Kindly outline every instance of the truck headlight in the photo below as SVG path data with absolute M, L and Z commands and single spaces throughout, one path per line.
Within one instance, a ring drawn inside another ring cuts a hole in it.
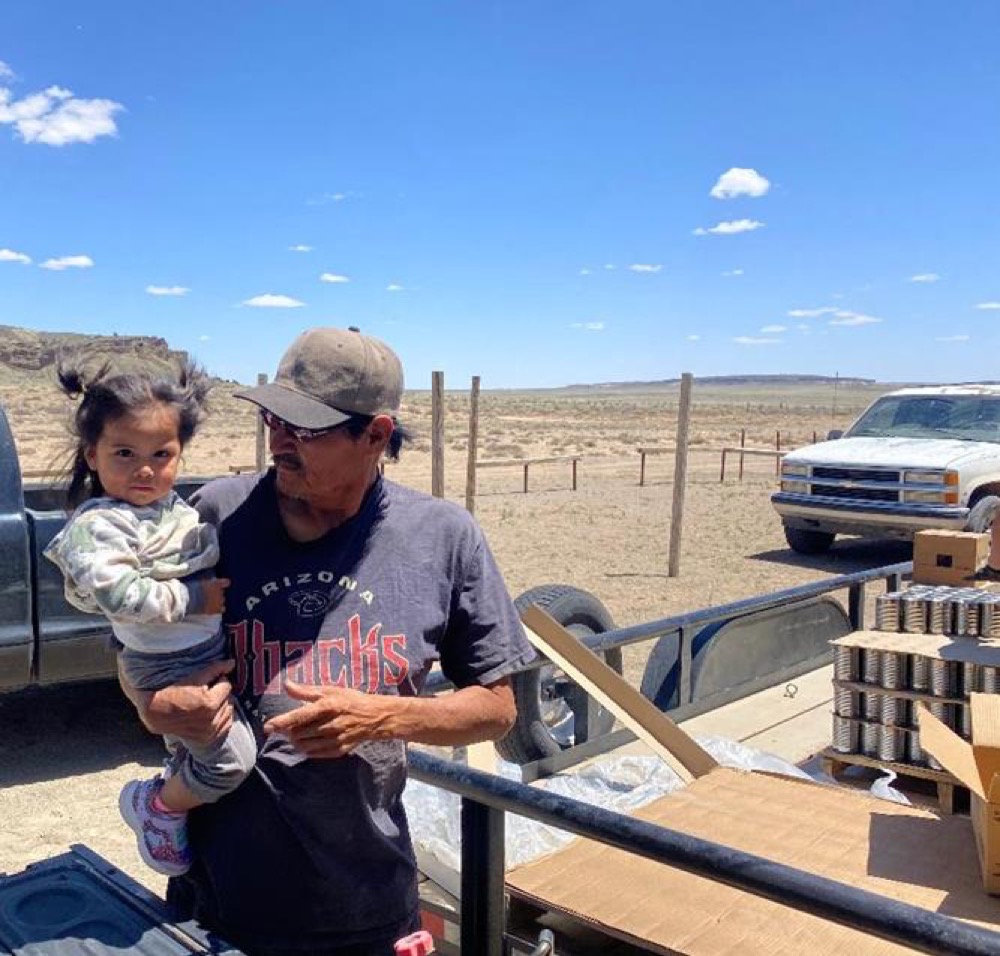
M 809 466 L 805 464 L 787 462 L 783 462 L 781 466 L 781 472 L 782 478 L 794 478 L 799 477 L 804 478 L 808 476 Z
M 903 502 L 914 503 L 941 504 L 945 503 L 945 493 L 943 489 L 940 491 L 903 491 Z
M 786 480 L 783 478 L 781 482 L 781 491 L 786 492 L 805 494 L 809 494 L 809 483 L 805 481 Z
M 904 483 L 944 485 L 955 486 L 959 484 L 957 472 L 952 470 L 942 471 L 918 470 L 909 470 L 904 472 L 903 479 Z

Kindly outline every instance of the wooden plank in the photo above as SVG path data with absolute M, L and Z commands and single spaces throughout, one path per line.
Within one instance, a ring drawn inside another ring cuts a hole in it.
M 678 411 L 678 422 L 676 439 L 678 451 L 675 461 L 671 517 L 669 535 L 668 568 L 668 577 L 677 577 L 680 572 L 680 555 L 686 485 L 688 443 L 693 375 L 685 371 L 682 375 Z
M 775 457 L 781 458 L 787 453 L 784 451 L 770 449 L 748 448 L 736 446 L 726 446 L 720 450 L 724 453 L 737 454 L 741 456 L 746 455 L 751 455 Z
M 476 468 L 488 468 L 510 466 L 522 466 L 526 464 L 535 464 L 568 461 L 576 462 L 586 456 L 581 455 L 572 455 L 568 456 L 551 456 L 532 458 L 502 459 L 478 461 Z
M 617 717 L 642 740 L 687 783 L 717 767 L 716 761 L 670 719 L 605 663 L 539 607 L 531 605 L 520 614 L 527 636 L 533 645 Z
M 472 376 L 470 395 L 470 412 L 469 429 L 467 445 L 467 473 L 465 506 L 470 515 L 475 513 L 476 477 L 478 445 L 480 376 Z
M 266 430 L 263 419 L 260 415 L 257 415 L 255 441 L 255 458 L 256 466 L 254 470 L 259 472 L 265 470 L 268 445 L 266 434 Z M 267 383 L 268 378 L 266 373 L 258 373 L 257 378 L 257 385 L 259 386 Z

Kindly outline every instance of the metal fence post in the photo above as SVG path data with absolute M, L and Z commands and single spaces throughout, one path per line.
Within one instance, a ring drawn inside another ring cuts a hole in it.
M 504 812 L 482 804 L 473 799 L 463 797 L 461 803 L 461 917 L 460 944 L 462 953 L 477 956 L 504 956 L 504 895 L 505 873 L 504 842 Z

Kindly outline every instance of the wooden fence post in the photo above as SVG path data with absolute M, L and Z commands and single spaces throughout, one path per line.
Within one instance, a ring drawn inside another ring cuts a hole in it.
M 670 530 L 668 575 L 675 578 L 680 572 L 680 552 L 687 467 L 688 445 L 692 385 L 693 375 L 686 371 L 681 377 L 675 462 L 673 497 Z
M 780 476 L 781 470 L 781 458 L 779 453 L 775 455 L 775 472 L 776 476 Z M 781 435 L 780 430 L 776 432 L 776 443 L 775 448 L 776 452 L 780 453 L 781 449 Z
M 444 376 L 442 371 L 432 371 L 432 496 L 444 498 Z
M 255 464 L 257 472 L 261 472 L 265 470 L 267 450 L 267 443 L 265 437 L 265 426 L 262 418 L 258 413 L 256 421 Z M 259 386 L 267 383 L 268 377 L 266 373 L 258 373 L 257 378 L 257 385 Z
M 739 460 L 739 480 L 743 481 L 744 465 L 744 455 L 740 453 Z M 746 433 L 746 429 L 742 427 L 740 435 L 740 446 L 741 448 L 745 447 Z
M 474 514 L 475 510 L 477 454 L 480 381 L 480 376 L 472 376 L 470 395 L 470 412 L 467 455 L 467 474 L 465 507 L 470 514 Z

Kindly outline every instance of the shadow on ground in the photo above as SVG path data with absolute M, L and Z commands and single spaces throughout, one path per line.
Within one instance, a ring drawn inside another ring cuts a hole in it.
M 910 542 L 890 540 L 852 539 L 837 540 L 828 552 L 818 555 L 802 555 L 788 548 L 765 551 L 747 556 L 752 560 L 756 560 L 835 574 L 846 574 L 899 563 L 912 560 L 912 546 Z
M 98 771 L 135 761 L 159 763 L 164 753 L 161 738 L 150 734 L 141 724 L 132 706 L 124 697 L 115 681 L 102 681 L 91 684 L 28 690 L 0 696 L 0 726 L 4 727 L 0 741 L 0 786 L 20 785 Z

